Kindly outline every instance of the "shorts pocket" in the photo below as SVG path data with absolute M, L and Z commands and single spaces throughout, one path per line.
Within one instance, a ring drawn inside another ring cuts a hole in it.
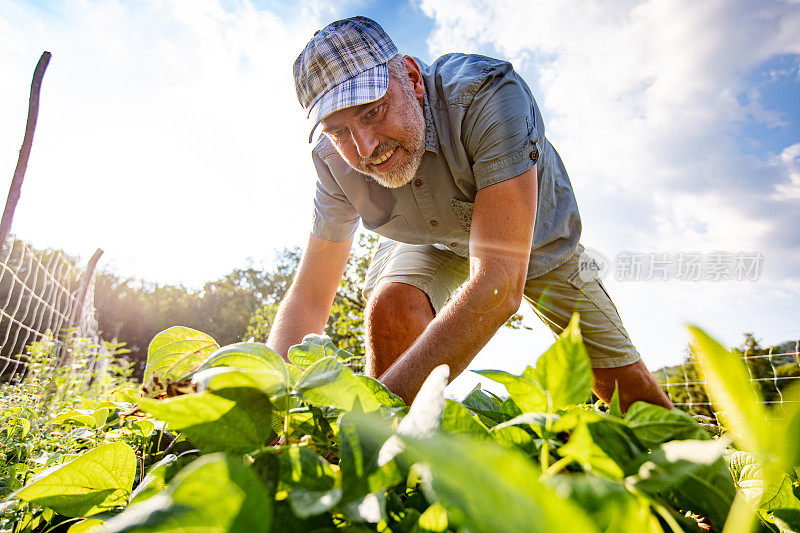
M 577 289 L 593 304 L 602 312 L 613 325 L 623 332 L 625 331 L 618 311 L 608 292 L 600 280 L 596 278 L 585 279 L 585 276 L 581 276 L 581 271 L 577 270 L 567 279 L 568 283 Z

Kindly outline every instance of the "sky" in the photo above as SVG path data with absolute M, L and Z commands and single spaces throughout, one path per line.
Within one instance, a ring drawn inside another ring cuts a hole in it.
M 35 246 L 60 248 L 86 262 L 97 247 L 105 250 L 100 266 L 137 279 L 196 287 L 247 264 L 270 266 L 278 249 L 304 245 L 309 233 L 315 175 L 306 138 L 308 126 L 293 89 L 292 64 L 314 31 L 337 19 L 360 14 L 378 20 L 403 52 L 428 63 L 447 52 L 477 53 L 509 60 L 530 86 L 543 115 L 547 136 L 565 161 L 583 220 L 582 243 L 608 267 L 603 280 L 635 345 L 651 370 L 681 361 L 687 341 L 686 323 L 698 324 L 727 345 L 738 345 L 748 330 L 768 345 L 800 338 L 800 3 L 796 1 L 578 0 L 558 1 L 448 0 L 293 2 L 199 0 L 127 1 L 0 1 L 0 184 L 10 185 L 24 131 L 31 74 L 43 50 L 53 53 L 43 84 L 36 136 L 12 231 Z M 470 366 L 521 371 L 550 345 L 554 338 L 529 309 L 522 309 L 529 331 L 501 330 Z M 478 379 L 469 373 L 451 385 L 451 394 L 468 391 Z

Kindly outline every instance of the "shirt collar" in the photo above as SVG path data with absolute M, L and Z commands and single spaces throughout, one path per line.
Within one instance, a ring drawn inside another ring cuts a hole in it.
M 423 108 L 425 123 L 425 150 L 433 152 L 438 154 L 438 136 L 436 131 L 428 98 L 427 91 L 424 92 L 423 99 Z

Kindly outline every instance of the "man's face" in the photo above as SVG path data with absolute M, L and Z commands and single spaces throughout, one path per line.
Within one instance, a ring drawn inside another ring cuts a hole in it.
M 402 83 L 391 76 L 386 94 L 377 101 L 337 111 L 322 121 L 323 131 L 333 143 L 344 160 L 354 169 L 372 177 L 383 186 L 390 188 L 402 187 L 413 178 L 420 164 L 425 146 L 425 124 L 421 103 L 423 91 L 421 81 L 417 85 L 413 79 L 417 72 L 411 72 L 411 78 Z

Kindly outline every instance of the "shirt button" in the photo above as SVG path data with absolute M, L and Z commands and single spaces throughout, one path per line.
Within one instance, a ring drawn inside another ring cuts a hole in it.
M 434 227 L 438 226 L 438 221 L 434 220 L 430 220 L 429 223 L 430 226 Z
M 458 243 L 456 242 L 452 242 L 451 245 L 452 248 L 457 247 Z
M 422 180 L 420 179 L 415 179 L 414 182 L 414 186 L 416 187 L 420 187 L 422 184 Z

